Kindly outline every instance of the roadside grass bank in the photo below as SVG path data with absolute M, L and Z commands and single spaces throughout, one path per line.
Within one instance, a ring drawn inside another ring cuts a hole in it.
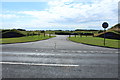
M 32 42 L 42 40 L 48 39 L 56 36 L 52 36 L 50 37 L 46 35 L 45 37 L 42 35 L 35 35 L 33 36 L 27 36 L 23 37 L 11 38 L 1 38 L 0 40 L 0 44 L 4 44 L 15 43 L 19 43 L 28 42 Z
M 69 37 L 68 39 L 74 42 L 82 43 L 91 45 L 100 46 L 104 46 L 104 38 L 96 37 L 92 37 L 90 36 L 86 37 L 84 36 L 80 37 L 76 36 L 78 37 Z M 120 41 L 120 40 L 110 39 L 106 39 L 105 46 L 105 47 L 116 48 L 120 48 L 120 46 L 118 45 Z

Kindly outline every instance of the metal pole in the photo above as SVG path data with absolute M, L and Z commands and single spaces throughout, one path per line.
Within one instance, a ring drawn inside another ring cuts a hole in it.
M 102 25 L 102 26 L 104 29 L 104 47 L 105 45 L 105 40 L 106 36 L 105 38 L 106 27 L 107 28 L 109 24 L 106 22 L 105 21 Z
M 82 37 L 82 34 L 80 34 L 80 37 Z
M 44 38 L 45 36 L 45 31 L 44 33 Z
M 49 37 L 51 37 L 51 34 L 49 32 Z
M 69 36 L 70 37 L 71 37 L 70 33 Z
M 104 29 L 104 47 L 105 45 L 105 27 Z
M 38 34 L 40 37 L 40 32 Z
M 76 33 L 75 36 L 76 38 Z
M 28 38 L 29 34 L 27 31 L 27 36 Z
M 32 34 L 32 38 L 34 35 L 34 31 Z

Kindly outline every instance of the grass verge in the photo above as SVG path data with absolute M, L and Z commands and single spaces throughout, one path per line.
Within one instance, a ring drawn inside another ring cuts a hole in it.
M 73 37 L 71 37 L 68 39 L 75 42 L 82 43 L 92 45 L 100 46 L 104 46 L 104 38 L 96 37 L 89 37 L 91 36 L 87 37 L 83 36 L 85 37 L 75 37 L 77 38 Z M 120 46 L 118 44 L 120 41 L 120 40 L 108 39 L 106 39 L 106 41 L 105 45 L 106 43 L 105 47 L 118 48 L 120 48 Z
M 48 39 L 56 36 L 50 36 L 52 37 L 46 36 L 45 37 L 42 35 L 39 36 L 37 35 L 33 36 L 27 36 L 23 37 L 11 38 L 1 38 L 0 40 L 0 44 L 6 44 L 13 43 L 17 43 L 28 42 L 32 42 L 42 40 Z

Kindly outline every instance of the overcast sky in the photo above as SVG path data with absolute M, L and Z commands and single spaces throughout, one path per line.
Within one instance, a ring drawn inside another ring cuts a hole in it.
M 101 24 L 104 22 L 108 22 L 110 27 L 118 23 L 118 0 L 35 0 L 22 0 L 15 2 L 15 0 L 2 0 L 2 14 L 0 14 L 0 18 L 2 18 L 2 25 L 2 29 L 22 28 L 31 30 L 34 29 L 43 29 L 47 30 L 52 29 L 50 30 L 59 29 L 65 30 L 68 29 L 72 30 L 77 29 L 102 29 Z

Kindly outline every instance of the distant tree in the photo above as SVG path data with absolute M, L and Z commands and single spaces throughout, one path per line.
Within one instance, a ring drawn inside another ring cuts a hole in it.
M 44 33 L 46 31 L 42 30 L 41 33 Z
M 23 31 L 27 31 L 24 29 L 18 29 L 16 30 Z
M 61 30 L 54 30 L 57 31 L 63 31 Z
M 10 31 L 10 29 L 6 29 L 1 31 L 3 32 L 1 33 L 8 31 Z
M 70 30 L 66 30 L 64 31 L 68 31 Z
M 74 31 L 81 31 L 81 29 L 77 29 Z

